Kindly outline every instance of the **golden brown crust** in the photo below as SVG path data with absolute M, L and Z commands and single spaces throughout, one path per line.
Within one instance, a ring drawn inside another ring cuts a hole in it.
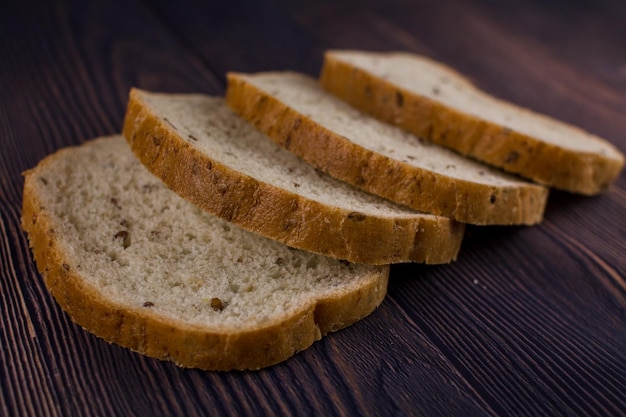
M 606 157 L 598 153 L 580 152 L 560 147 L 448 107 L 427 97 L 421 96 L 399 87 L 366 71 L 334 57 L 333 51 L 326 52 L 319 83 L 328 91 L 357 108 L 379 119 L 396 125 L 412 133 L 512 173 L 518 174 L 539 183 L 579 194 L 592 195 L 601 192 L 618 176 L 624 164 L 624 159 Z M 451 69 L 439 64 L 442 71 L 447 71 L 450 76 L 468 83 L 463 76 Z M 536 118 L 546 118 L 537 113 Z
M 448 263 L 457 257 L 465 227 L 453 221 L 418 215 L 410 218 L 388 218 L 369 216 L 328 206 L 255 179 L 229 168 L 202 153 L 174 131 L 171 126 L 159 119 L 142 100 L 140 90 L 131 90 L 123 132 L 134 153 L 150 171 L 165 182 L 169 188 L 199 207 L 241 227 L 297 248 L 357 263 L 382 264 L 405 262 Z
M 383 300 L 386 293 L 389 266 L 377 267 L 377 277 L 366 286 L 345 294 L 338 293 L 334 296 L 310 302 L 298 312 L 285 320 L 253 330 L 229 333 L 216 331 L 165 318 L 146 309 L 140 309 L 119 304 L 86 282 L 74 268 L 79 262 L 63 249 L 63 243 L 55 231 L 55 224 L 36 192 L 37 171 L 40 167 L 61 155 L 62 151 L 42 161 L 39 167 L 25 173 L 22 218 L 22 227 L 27 233 L 37 266 L 44 278 L 46 286 L 59 304 L 72 320 L 92 333 L 111 343 L 115 343 L 154 358 L 173 361 L 180 366 L 212 370 L 257 369 L 278 363 L 306 348 L 329 332 L 343 328 L 370 314 Z
M 534 224 L 541 221 L 547 200 L 547 188 L 533 184 L 511 187 L 492 187 L 468 181 L 458 180 L 407 164 L 368 150 L 329 130 L 248 82 L 245 77 L 231 72 L 228 76 L 227 102 L 231 108 L 281 145 L 319 169 L 338 179 L 377 195 L 418 210 L 452 218 L 461 222 L 475 224 Z

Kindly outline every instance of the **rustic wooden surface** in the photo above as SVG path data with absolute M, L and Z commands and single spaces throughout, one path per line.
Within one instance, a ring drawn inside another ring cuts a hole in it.
M 19 225 L 22 187 L 21 172 L 61 147 L 119 131 L 130 86 L 162 91 L 224 93 L 225 72 L 291 68 L 316 75 L 321 65 L 321 53 L 328 48 L 397 49 L 423 53 L 456 67 L 491 93 L 576 124 L 605 137 L 626 152 L 626 3 L 609 0 L 562 1 L 417 0 L 293 2 L 281 1 L 176 2 L 163 0 L 53 1 L 8 0 L 0 8 L 0 416 L 106 416 L 215 415 L 622 416 L 626 414 L 626 179 L 624 173 L 607 193 L 591 199 L 553 192 L 543 225 L 530 228 L 471 228 L 458 262 L 445 266 L 402 265 L 393 268 L 388 298 L 375 313 L 363 321 L 320 342 L 283 364 L 255 373 L 215 373 L 180 369 L 105 343 L 70 322 L 44 288 Z

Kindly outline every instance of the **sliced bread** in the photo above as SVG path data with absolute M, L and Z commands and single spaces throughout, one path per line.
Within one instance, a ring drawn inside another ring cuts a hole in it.
M 249 230 L 298 248 L 354 262 L 377 264 L 407 262 L 446 263 L 456 258 L 464 231 L 463 225 L 449 219 L 420 213 L 367 194 L 323 174 L 274 143 L 230 110 L 221 98 L 198 95 L 177 95 L 150 93 L 135 89 L 131 91 L 123 132 L 135 154 L 151 172 L 164 181 L 170 188 L 202 209 Z
M 320 79 L 325 89 L 359 109 L 382 120 L 396 125 L 419 136 L 500 168 L 546 185 L 576 193 L 591 195 L 601 192 L 618 176 L 624 164 L 624 156 L 618 149 L 605 140 L 572 126 L 495 98 L 478 89 L 466 78 L 446 66 L 422 56 L 405 53 L 376 53 L 357 51 L 327 51 Z
M 207 214 L 169 190 L 137 161 L 122 136 L 93 140 L 81 146 L 59 151 L 25 174 L 22 225 L 28 235 L 37 265 L 52 295 L 75 322 L 101 338 L 155 358 L 172 361 L 181 366 L 213 370 L 254 369 L 275 364 L 306 348 L 327 333 L 343 328 L 370 314 L 384 300 L 389 267 L 352 264 L 290 248 L 282 244 L 245 231 L 229 223 Z
M 271 72 L 248 75 L 235 73 L 228 74 L 227 102 L 231 108 L 281 145 L 319 169 L 338 179 L 395 202 L 418 210 L 452 218 L 461 222 L 483 225 L 488 224 L 536 224 L 542 219 L 548 193 L 545 187 L 529 183 L 464 157 L 447 149 L 422 141 L 410 134 L 368 116 L 323 90 L 314 79 L 304 75 L 290 72 Z

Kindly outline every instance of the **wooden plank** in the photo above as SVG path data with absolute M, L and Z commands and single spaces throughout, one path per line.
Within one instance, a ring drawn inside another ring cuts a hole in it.
M 278 1 L 231 0 L 227 3 L 219 2 L 191 3 L 181 7 L 165 2 L 149 2 L 151 11 L 161 19 L 163 25 L 176 35 L 180 43 L 189 46 L 224 83 L 226 71 L 257 71 L 283 69 L 290 69 L 307 72 L 316 72 L 318 63 L 313 57 L 320 57 L 324 49 L 307 31 L 302 30 L 289 14 L 283 4 Z
M 600 415 L 619 415 L 626 407 L 622 393 L 626 376 L 626 358 L 623 316 L 616 316 L 615 304 L 623 301 L 607 292 L 602 281 L 610 274 L 585 253 L 579 253 L 555 238 L 547 227 L 516 232 L 528 235 L 528 240 L 505 234 L 492 236 L 478 235 L 466 242 L 468 261 L 445 268 L 456 269 L 454 280 L 443 272 L 427 271 L 422 285 L 417 286 L 406 280 L 393 287 L 390 296 L 402 292 L 402 308 L 419 323 L 434 343 L 455 365 L 458 370 L 500 415 L 551 415 L 555 409 L 570 415 L 593 415 L 595 410 L 601 410 Z M 550 259 L 558 260 L 562 267 L 556 267 Z M 601 297 L 610 298 L 602 303 Z
M 0 162 L 0 415 L 446 415 L 593 415 L 620 416 L 626 412 L 626 288 L 625 231 L 626 187 L 624 175 L 606 195 L 590 199 L 555 193 L 551 199 L 546 221 L 536 228 L 472 228 L 458 263 L 437 267 L 407 265 L 394 267 L 388 298 L 375 314 L 276 367 L 253 373 L 214 373 L 180 369 L 105 343 L 72 324 L 50 298 L 34 268 L 19 222 L 22 180 L 19 173 L 53 150 L 120 129 L 129 86 L 165 91 L 222 93 L 227 70 L 255 71 L 290 68 L 316 75 L 325 48 L 410 49 L 437 57 L 469 73 L 481 86 L 511 99 L 583 125 L 626 147 L 624 122 L 619 111 L 626 99 L 620 67 L 625 62 L 618 36 L 623 34 L 624 9 L 607 1 L 590 11 L 571 6 L 567 21 L 559 18 L 560 9 L 519 1 L 512 10 L 487 1 L 451 1 L 442 6 L 429 2 L 257 2 L 238 0 L 224 5 L 196 4 L 182 6 L 168 2 L 12 2 L 0 19 L 0 135 L 3 147 Z M 564 42 L 573 48 L 577 42 L 561 33 L 569 22 L 588 24 L 580 50 L 560 50 Z

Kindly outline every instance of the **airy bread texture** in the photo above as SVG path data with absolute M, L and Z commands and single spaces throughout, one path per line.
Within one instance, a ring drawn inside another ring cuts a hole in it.
M 426 212 L 449 217 L 461 222 L 483 225 L 490 224 L 534 224 L 541 221 L 549 193 L 545 187 L 529 183 L 469 159 L 449 150 L 420 140 L 415 136 L 363 114 L 325 91 L 311 77 L 291 72 L 270 72 L 250 75 L 233 73 L 228 74 L 227 102 L 231 108 L 281 145 L 319 169 L 340 180 L 403 205 Z
M 150 171 L 163 180 L 171 189 L 201 208 L 241 227 L 298 248 L 354 262 L 377 264 L 405 262 L 448 263 L 457 257 L 465 226 L 447 218 L 428 215 L 398 206 L 355 189 L 318 171 L 277 145 L 231 111 L 222 99 L 199 95 L 174 95 L 150 93 L 134 89 L 130 95 L 123 133 L 136 155 Z
M 202 211 L 169 190 L 136 160 L 121 136 L 90 141 L 82 146 L 59 151 L 25 174 L 22 225 L 27 232 L 37 265 L 52 295 L 75 322 L 106 340 L 155 358 L 172 361 L 181 366 L 212 370 L 255 369 L 275 364 L 306 348 L 327 333 L 347 326 L 371 313 L 384 300 L 389 267 L 352 264 L 294 249 L 246 231 Z
M 357 108 L 384 121 L 398 126 L 421 137 L 479 160 L 546 185 L 576 193 L 591 195 L 601 192 L 618 176 L 624 164 L 624 156 L 619 150 L 605 140 L 572 126 L 495 98 L 479 90 L 467 79 L 450 68 L 422 56 L 404 53 L 380 53 L 335 50 L 327 52 L 320 78 L 321 85 L 328 91 Z

